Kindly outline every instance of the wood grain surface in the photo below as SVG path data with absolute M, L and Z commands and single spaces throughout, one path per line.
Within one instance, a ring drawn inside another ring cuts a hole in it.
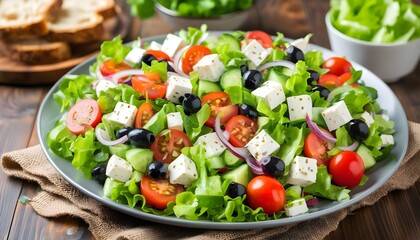
M 361 208 L 347 216 L 339 225 L 337 230 L 330 233 L 325 239 L 420 239 L 420 218 L 419 201 L 420 185 L 419 180 L 415 185 L 404 191 L 393 191 L 372 206 Z M 29 205 L 24 205 L 18 201 L 21 196 L 33 197 L 38 190 L 38 185 L 8 177 L 0 170 L 0 239 L 93 239 L 84 223 L 77 219 L 68 217 L 49 219 L 37 215 Z M 281 1 L 271 0 L 259 0 L 256 5 L 248 22 L 244 26 L 242 30 L 261 29 L 273 34 L 278 31 L 284 32 L 287 37 L 296 38 L 304 35 L 309 32 L 315 33 L 310 42 L 329 48 L 329 44 L 324 22 L 324 16 L 329 7 L 328 1 L 322 0 L 285 0 Z M 21 149 L 38 144 L 35 121 L 40 103 L 52 85 L 38 86 L 16 86 L 2 84 L 0 88 L 0 153 Z M 396 83 L 389 84 L 401 102 L 409 120 L 420 123 L 420 66 L 418 65 L 414 72 Z M 130 29 L 127 33 L 127 40 L 134 39 L 138 36 L 146 37 L 175 31 L 158 17 L 142 21 L 134 18 L 130 23 Z

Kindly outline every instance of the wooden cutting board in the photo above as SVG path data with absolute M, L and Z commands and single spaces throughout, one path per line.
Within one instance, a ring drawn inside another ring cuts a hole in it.
M 55 83 L 58 80 L 67 72 L 72 68 L 98 53 L 101 42 L 89 44 L 87 51 L 73 53 L 73 57 L 67 60 L 53 64 L 29 65 L 19 62 L 10 60 L 10 59 L 0 55 L 0 84 L 19 85 L 46 85 Z M 127 11 L 127 7 L 116 5 L 116 16 L 105 21 L 104 26 L 105 32 L 102 40 L 112 39 L 114 36 L 121 35 L 123 40 L 128 34 L 131 21 L 130 15 Z

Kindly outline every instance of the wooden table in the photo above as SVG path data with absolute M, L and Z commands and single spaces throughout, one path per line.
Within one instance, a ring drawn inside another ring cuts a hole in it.
M 340 224 L 338 229 L 328 235 L 326 239 L 419 239 L 420 212 L 419 207 L 420 181 L 405 191 L 394 191 L 381 199 L 375 205 L 357 210 L 345 218 Z M 53 219 L 48 219 L 38 216 L 29 205 L 25 205 L 18 202 L 19 197 L 24 196 L 33 197 L 36 193 L 38 185 L 8 177 L 0 170 L 0 239 L 67 239 L 66 231 L 70 228 L 84 225 L 79 220 L 68 217 Z M 311 41 L 316 44 L 329 48 L 329 44 L 324 23 L 324 16 L 328 8 L 328 1 L 322 0 L 304 1 L 303 9 L 300 1 L 289 0 L 279 1 L 258 1 L 250 19 L 242 30 L 261 29 L 273 34 L 277 31 L 282 31 L 290 38 L 303 36 L 308 32 L 315 33 Z M 36 117 L 41 101 L 51 86 L 34 86 L 26 87 L 6 85 L 0 85 L 0 153 L 24 148 L 38 144 L 38 140 L 36 132 Z M 397 82 L 389 85 L 398 97 L 402 104 L 409 120 L 420 123 L 420 99 L 418 95 L 420 91 L 420 65 L 413 73 Z M 149 20 L 141 21 L 134 19 L 131 26 L 132 31 L 127 40 L 134 39 L 138 34 L 144 37 L 171 32 L 173 30 L 159 18 L 155 17 Z M 93 238 L 87 230 L 82 235 L 83 240 Z

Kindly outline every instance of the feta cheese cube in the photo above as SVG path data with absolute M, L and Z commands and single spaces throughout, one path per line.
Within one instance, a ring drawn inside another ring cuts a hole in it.
M 150 44 L 149 48 L 147 49 L 156 50 L 161 50 L 162 44 L 159 43 L 155 41 L 152 41 Z
M 340 101 L 327 108 L 321 113 L 326 123 L 329 130 L 330 131 L 336 130 L 336 129 L 352 120 L 352 117 L 344 101 Z
M 264 82 L 261 86 L 251 92 L 251 94 L 252 94 L 263 101 L 271 110 L 275 108 L 285 101 L 286 100 L 284 91 L 283 90 L 281 83 L 279 83 L 275 81 L 269 81 L 271 80 Z
M 105 92 L 109 89 L 111 88 L 115 88 L 116 86 L 112 81 L 104 80 L 98 80 L 97 84 L 96 85 L 96 94 L 99 98 L 100 94 L 101 91 Z
M 265 130 L 261 130 L 258 134 L 251 139 L 245 146 L 256 160 L 261 161 L 265 156 L 269 156 L 280 148 L 280 146 Z
M 115 124 L 121 125 L 123 126 L 132 127 L 133 125 L 134 120 L 136 116 L 137 111 L 137 107 L 134 105 L 129 104 L 122 102 L 118 102 L 116 105 L 112 114 L 109 118 L 109 121 L 113 122 Z
M 106 175 L 116 180 L 123 182 L 125 182 L 129 180 L 132 172 L 132 167 L 126 160 L 119 157 L 115 155 L 112 155 L 108 162 L 106 169 Z
M 168 168 L 169 176 L 169 180 L 171 184 L 180 184 L 186 186 L 188 186 L 192 184 L 198 177 L 197 169 L 195 163 L 185 155 L 181 154 L 181 155 L 177 157 L 174 161 L 169 164 Z
M 394 139 L 392 135 L 385 134 L 381 134 L 380 137 L 382 141 L 382 142 L 381 146 L 384 147 L 391 145 L 394 145 Z
M 251 41 L 243 50 L 244 55 L 248 58 L 255 67 L 258 67 L 265 59 L 268 55 L 268 51 L 256 40 L 255 39 Z
M 201 136 L 198 138 L 194 145 L 200 145 L 204 147 L 206 151 L 205 155 L 207 159 L 208 158 L 216 156 L 219 156 L 226 148 L 221 141 L 215 132 L 213 132 Z
M 304 187 L 308 186 L 314 183 L 315 183 L 316 179 L 317 169 L 317 161 L 316 159 L 299 156 L 296 156 L 292 162 L 287 180 L 285 181 L 288 183 L 294 185 L 298 185 Z
M 374 120 L 370 113 L 369 113 L 365 111 L 361 116 L 365 122 L 369 127 L 374 123 Z
M 167 114 L 167 124 L 169 129 L 175 129 L 181 131 L 183 131 L 183 122 L 182 117 L 180 112 L 175 112 Z
M 184 77 L 172 75 L 167 80 L 168 85 L 166 93 L 166 99 L 174 103 L 180 103 L 179 101 L 179 97 L 184 95 L 186 93 L 192 93 L 192 85 L 189 79 Z
M 298 198 L 300 199 L 296 199 L 284 205 L 285 214 L 290 217 L 298 215 L 303 213 L 308 212 L 309 209 L 308 208 L 306 202 L 304 198 Z
M 181 38 L 173 34 L 168 34 L 162 45 L 160 50 L 166 53 L 169 57 L 173 57 L 177 51 L 178 50 L 186 45 L 186 42 Z
M 209 54 L 211 55 L 207 55 L 202 58 L 193 66 L 193 71 L 197 71 L 200 80 L 206 80 L 214 82 L 220 81 L 219 80 L 223 72 L 224 74 L 225 68 L 223 64 L 220 60 L 218 54 Z
M 142 57 L 143 57 L 145 50 L 139 47 L 134 47 L 126 56 L 124 60 L 124 62 L 125 62 L 131 66 L 136 65 L 134 64 L 140 63 Z
M 300 96 L 296 96 L 288 97 L 287 99 L 288 109 L 290 121 L 294 121 L 298 120 L 305 119 L 306 115 L 308 114 L 311 120 L 312 118 L 312 100 L 310 96 L 308 95 L 298 95 Z

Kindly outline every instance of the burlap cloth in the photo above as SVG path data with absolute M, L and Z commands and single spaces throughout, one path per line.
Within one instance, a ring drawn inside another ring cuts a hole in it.
M 92 234 L 98 239 L 161 239 L 168 238 L 201 239 L 254 239 L 271 238 L 294 239 L 321 239 L 337 228 L 341 220 L 345 218 L 348 213 L 364 206 L 368 206 L 373 204 L 389 192 L 396 189 L 406 189 L 415 183 L 420 178 L 420 123 L 409 122 L 409 143 L 408 150 L 402 164 L 393 176 L 380 188 L 362 201 L 345 209 L 320 218 L 315 221 L 309 221 L 268 229 L 256 229 L 236 231 L 230 231 L 195 229 L 191 229 L 160 224 L 131 217 L 115 211 L 104 206 L 95 200 L 86 196 L 63 179 L 50 164 L 39 145 L 33 147 L 4 154 L 1 158 L 3 171 L 8 175 L 38 183 L 42 189 L 29 203 L 38 214 L 45 217 L 71 216 L 80 218 L 87 223 Z

